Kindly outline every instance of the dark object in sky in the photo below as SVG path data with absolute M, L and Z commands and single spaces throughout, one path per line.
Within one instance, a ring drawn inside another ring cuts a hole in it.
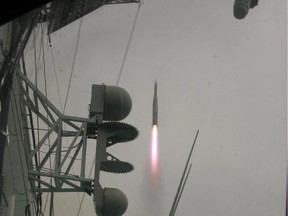
M 43 7 L 45 13 L 46 19 L 43 21 L 49 21 L 48 33 L 51 33 L 63 27 L 76 20 L 106 4 L 112 4 L 135 3 L 139 3 L 141 0 L 35 0 L 17 0 L 15 1 L 5 1 L 1 7 L 0 14 L 0 26 L 13 20 L 21 16 L 38 8 Z M 45 5 L 48 3 L 53 3 L 50 5 Z
M 240 19 L 241 19 L 245 18 L 248 13 L 249 9 L 249 8 L 253 8 L 258 5 L 258 0 L 235 0 L 234 5 L 234 10 L 233 10 L 235 18 Z
M 63 27 L 76 20 L 106 4 L 111 4 L 134 3 L 139 3 L 139 0 L 56 0 L 52 3 L 51 8 L 51 12 L 49 20 L 51 20 L 49 23 L 48 32 L 49 34 Z
M 1 6 L 0 17 L 0 26 L 15 19 L 16 18 L 21 16 L 31 11 L 52 1 L 53 0 L 24 0 L 26 1 L 21 0 L 18 0 L 14 1 L 3 1 Z
M 153 106 L 153 114 L 152 121 L 152 125 L 158 125 L 158 106 L 157 91 L 157 83 L 155 80 L 154 87 L 154 91 Z

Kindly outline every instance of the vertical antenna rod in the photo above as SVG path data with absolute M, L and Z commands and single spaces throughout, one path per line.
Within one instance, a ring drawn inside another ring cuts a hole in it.
M 178 186 L 177 192 L 174 199 L 169 215 L 170 216 L 174 216 L 175 213 L 181 197 L 182 193 L 184 189 L 185 184 L 189 174 L 190 173 L 191 165 L 190 165 L 188 173 L 187 172 L 188 165 L 194 148 L 198 135 L 199 131 L 198 129 L 197 132 L 195 136 L 194 141 L 192 146 L 187 160 L 186 163 L 182 176 L 180 182 Z M 186 181 L 183 183 L 184 179 Z

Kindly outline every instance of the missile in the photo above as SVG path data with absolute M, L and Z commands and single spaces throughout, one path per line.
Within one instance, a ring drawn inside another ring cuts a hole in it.
M 152 125 L 158 125 L 158 106 L 157 91 L 157 83 L 155 80 L 154 87 L 154 91 L 153 106 L 153 112 L 152 121 Z

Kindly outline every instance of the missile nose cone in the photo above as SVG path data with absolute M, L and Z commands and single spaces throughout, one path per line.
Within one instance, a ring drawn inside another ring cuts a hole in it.
M 156 94 L 157 96 L 157 81 L 155 81 L 154 86 L 154 98 Z
M 157 82 L 155 79 L 154 86 L 154 99 L 153 100 L 157 99 Z

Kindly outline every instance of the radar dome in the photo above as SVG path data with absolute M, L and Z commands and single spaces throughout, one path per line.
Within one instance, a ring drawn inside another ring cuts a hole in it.
M 127 117 L 129 114 L 132 108 L 132 100 L 128 92 L 123 88 L 116 86 L 106 86 L 105 91 L 105 98 L 104 109 L 103 120 L 112 120 L 116 121 L 121 120 Z
M 105 216 L 120 216 L 124 214 L 128 206 L 128 201 L 126 196 L 123 192 L 118 189 L 114 188 L 105 188 L 104 191 L 104 201 L 103 212 Z
M 89 112 L 90 110 L 89 116 L 90 118 L 96 115 L 99 119 L 109 121 L 118 121 L 122 120 L 128 116 L 132 108 L 132 100 L 128 92 L 123 88 L 116 86 L 96 85 L 92 85 L 92 91 L 91 102 Z

